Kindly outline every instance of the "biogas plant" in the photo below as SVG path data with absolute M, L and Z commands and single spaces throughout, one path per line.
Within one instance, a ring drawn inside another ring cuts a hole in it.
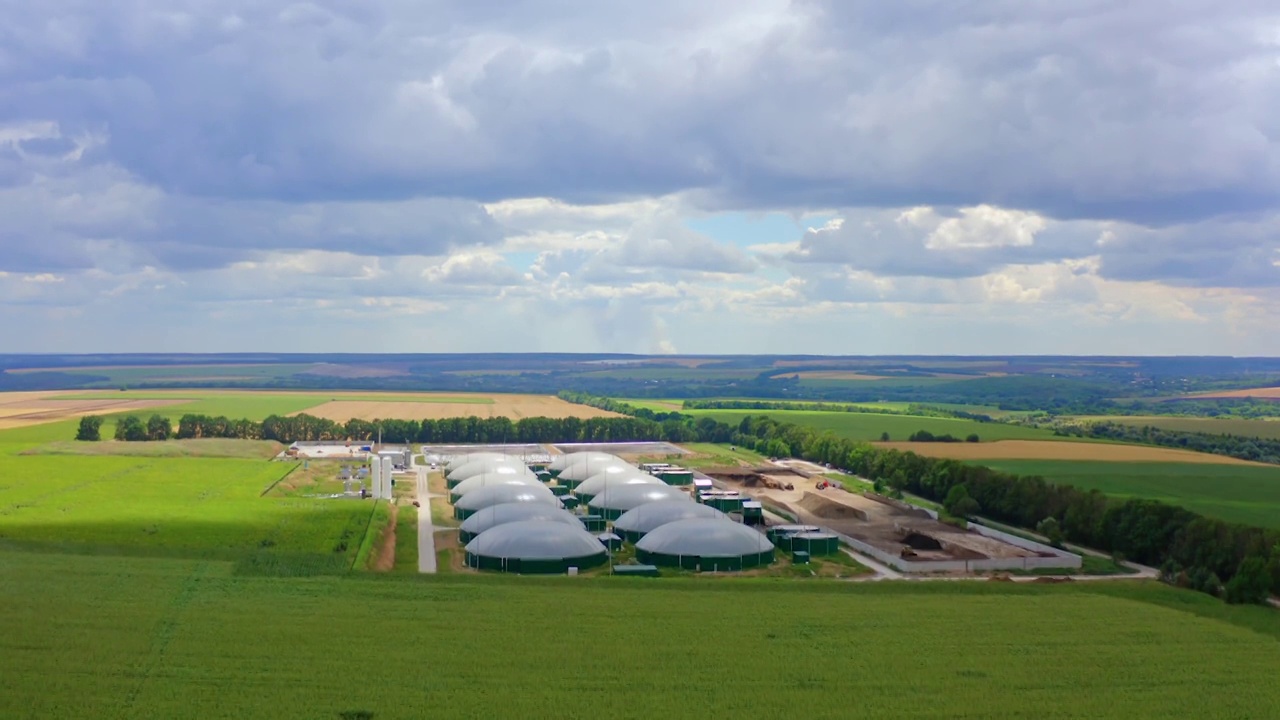
M 946 572 L 1079 566 L 1079 557 L 1037 543 L 942 525 L 923 511 L 873 495 L 831 490 L 833 484 L 790 467 L 689 469 L 665 462 L 643 462 L 647 458 L 677 459 L 688 452 L 667 442 L 614 445 L 423 447 L 424 458 L 444 479 L 451 512 L 457 527 L 462 569 L 523 574 L 581 574 L 656 575 L 693 572 L 785 572 L 778 559 L 788 558 L 788 565 L 816 565 L 836 562 L 865 571 L 857 562 L 882 563 L 905 572 Z M 778 481 L 788 474 L 795 482 Z

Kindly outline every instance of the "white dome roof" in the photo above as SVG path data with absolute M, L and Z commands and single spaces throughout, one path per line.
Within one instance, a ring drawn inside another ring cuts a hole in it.
M 624 512 L 649 502 L 672 501 L 692 502 L 691 497 L 681 490 L 662 484 L 643 484 L 635 485 L 610 486 L 596 495 L 588 502 L 588 506 L 594 509 L 602 509 Z
M 637 550 L 670 556 L 732 557 L 753 555 L 773 550 L 774 546 L 760 533 L 748 527 L 727 519 L 694 518 L 675 521 L 661 525 L 648 533 L 636 543 Z
M 446 471 L 451 471 L 467 463 L 471 462 L 487 460 L 501 460 L 510 457 L 504 454 L 495 452 L 478 452 L 476 453 L 470 453 L 453 457 L 445 465 Z
M 560 455 L 553 457 L 548 467 L 551 470 L 563 470 L 577 460 L 584 460 L 589 458 L 595 461 L 605 461 L 619 459 L 615 456 L 607 453 L 592 451 L 581 451 Z
M 597 495 L 607 487 L 621 487 L 627 485 L 666 485 L 663 481 L 653 476 L 635 469 L 634 472 L 600 473 L 592 476 L 573 489 L 576 495 Z
M 581 521 L 574 515 L 566 510 L 545 503 L 501 503 L 484 508 L 467 518 L 460 526 L 460 531 L 466 535 L 474 537 L 494 527 L 509 523 L 530 520 L 538 520 L 563 523 L 581 529 L 585 529 Z
M 490 472 L 472 476 L 462 481 L 450 491 L 450 496 L 460 498 L 477 489 L 488 486 L 499 485 L 533 486 L 542 484 L 535 477 L 506 473 L 494 473 Z
M 489 485 L 477 488 L 458 500 L 454 505 L 455 509 L 473 512 L 496 504 L 518 502 L 538 502 L 560 507 L 561 503 L 550 490 L 540 484 L 534 486 L 504 485 Z
M 461 481 L 478 474 L 487 473 L 512 474 L 535 476 L 520 459 L 487 459 L 469 462 L 447 473 L 447 479 L 453 481 Z
M 583 529 L 564 523 L 545 520 L 524 520 L 499 525 L 480 533 L 465 546 L 466 553 L 481 556 L 503 558 L 517 558 L 523 560 L 554 560 L 601 556 L 607 551 L 597 538 Z
M 616 457 L 606 460 L 591 458 L 573 462 L 560 472 L 558 477 L 566 480 L 581 482 L 597 474 L 605 472 L 625 472 L 629 470 L 638 470 L 637 468 Z
M 730 519 L 724 513 L 708 505 L 674 500 L 667 500 L 642 504 L 622 514 L 614 523 L 615 530 L 640 535 L 644 535 L 668 523 L 694 518 L 726 520 Z

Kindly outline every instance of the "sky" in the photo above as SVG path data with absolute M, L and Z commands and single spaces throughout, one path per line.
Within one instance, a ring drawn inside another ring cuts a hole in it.
M 299 3 L 268 0 L 0 0 L 0 325 L 0 352 L 617 352 L 662 353 L 1280 355 L 1280 5 L 1264 1 L 943 0 L 716 0 L 619 3 L 567 0 L 337 0 Z

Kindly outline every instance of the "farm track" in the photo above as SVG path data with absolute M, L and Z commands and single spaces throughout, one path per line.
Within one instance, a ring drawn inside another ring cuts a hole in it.
M 417 516 L 418 550 L 418 573 L 437 573 L 437 562 L 434 539 L 434 527 L 432 521 L 430 501 L 432 496 L 429 490 L 428 475 L 428 467 L 414 464 L 413 468 L 416 474 L 416 498 L 419 504 Z

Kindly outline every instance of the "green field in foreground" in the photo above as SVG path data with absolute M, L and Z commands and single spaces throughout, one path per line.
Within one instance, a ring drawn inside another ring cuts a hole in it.
M 786 580 L 607 580 L 451 577 L 363 577 L 291 579 L 237 576 L 226 562 L 0 553 L 0 717 L 330 718 L 357 717 L 869 717 L 1261 717 L 1280 707 L 1278 616 L 1266 608 L 1226 606 L 1216 599 L 1154 585 L 1090 583 L 1096 587 L 1011 585 L 1004 583 L 811 583 Z
M 913 433 L 924 430 L 937 435 L 948 434 L 961 439 L 976 433 L 982 441 L 1013 439 L 1032 439 L 1047 440 L 1060 439 L 1047 430 L 1000 423 L 982 423 L 969 420 L 871 413 L 768 410 L 688 410 L 682 412 L 697 417 L 707 416 L 736 426 L 744 417 L 766 415 L 779 421 L 831 431 L 837 436 L 862 441 L 880 440 L 883 433 L 888 433 L 891 440 L 904 441 Z
M 33 448 L 13 440 L 33 432 L 25 428 L 0 434 L 0 541 L 58 549 L 245 560 L 267 553 L 305 557 L 304 564 L 322 567 L 350 567 L 368 524 L 372 503 L 265 496 L 261 493 L 298 465 L 260 460 L 189 457 L 22 455 Z
M 1280 528 L 1280 467 L 1261 467 L 1237 465 L 1214 465 L 1179 463 L 1145 463 L 1086 461 L 992 460 L 977 463 L 1005 471 L 1025 475 L 1040 475 L 1053 482 L 1089 489 L 1097 489 L 1111 496 L 1149 498 L 1184 507 L 1211 517 L 1263 527 Z

